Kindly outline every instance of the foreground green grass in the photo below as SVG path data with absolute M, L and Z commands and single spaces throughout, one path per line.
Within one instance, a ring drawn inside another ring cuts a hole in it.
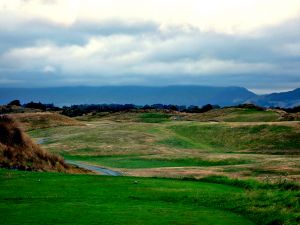
M 268 189 L 246 189 L 234 186 L 206 182 L 148 178 L 120 177 L 113 177 L 86 175 L 68 175 L 53 173 L 41 173 L 0 170 L 0 210 L 1 224 L 5 225 L 16 224 L 106 224 L 181 224 L 222 225 L 281 224 L 297 224 L 299 220 L 299 192 Z

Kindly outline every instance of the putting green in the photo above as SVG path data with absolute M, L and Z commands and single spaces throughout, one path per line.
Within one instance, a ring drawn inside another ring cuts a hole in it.
M 110 177 L 86 175 L 69 175 L 53 173 L 19 172 L 14 171 L 0 170 L 0 210 L 1 224 L 9 225 L 14 224 L 52 224 L 157 224 L 190 224 L 213 225 L 249 225 L 254 224 L 244 217 L 217 207 L 213 202 L 225 196 L 243 194 L 243 189 L 224 185 L 200 182 L 182 181 L 167 179 L 158 179 L 123 177 Z M 202 198 L 208 198 L 212 200 L 212 206 L 207 202 L 203 205 Z

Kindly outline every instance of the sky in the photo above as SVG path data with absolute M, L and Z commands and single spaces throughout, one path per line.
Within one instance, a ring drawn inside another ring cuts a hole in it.
M 260 94 L 290 90 L 300 87 L 300 0 L 146 0 L 0 0 L 0 87 L 33 87 L 78 86 L 135 85 L 157 86 L 180 85 L 241 86 Z

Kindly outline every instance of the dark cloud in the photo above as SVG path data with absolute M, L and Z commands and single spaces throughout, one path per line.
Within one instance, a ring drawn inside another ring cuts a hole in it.
M 158 25 L 152 22 L 144 22 L 140 23 L 136 22 L 129 23 L 125 23 L 121 21 L 109 21 L 100 23 L 84 21 L 78 21 L 70 26 L 66 26 L 54 23 L 44 20 L 36 20 L 23 21 L 17 24 L 12 25 L 9 27 L 0 27 L 0 53 L 11 48 L 16 48 L 35 45 L 38 42 L 52 42 L 60 46 L 69 45 L 84 45 L 91 36 L 105 36 L 119 34 L 133 35 L 157 32 L 158 28 Z

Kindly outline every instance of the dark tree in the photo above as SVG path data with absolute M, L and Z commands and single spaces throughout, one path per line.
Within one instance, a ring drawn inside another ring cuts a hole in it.
M 187 109 L 186 111 L 189 113 L 198 113 L 200 111 L 199 107 L 194 105 L 190 105 Z
M 208 105 L 204 105 L 200 110 L 200 112 L 203 112 L 201 113 L 209 111 L 213 109 L 213 106 L 210 104 L 206 104 Z
M 24 105 L 25 108 L 39 109 L 44 111 L 46 110 L 46 106 L 40 102 L 36 103 L 34 102 L 30 102 Z
M 21 106 L 20 101 L 18 100 L 14 100 L 12 101 L 6 105 L 10 106 Z
M 251 103 L 244 103 L 246 104 L 241 104 L 236 107 L 239 108 L 251 109 L 259 111 L 263 111 L 265 110 L 264 108 Z

